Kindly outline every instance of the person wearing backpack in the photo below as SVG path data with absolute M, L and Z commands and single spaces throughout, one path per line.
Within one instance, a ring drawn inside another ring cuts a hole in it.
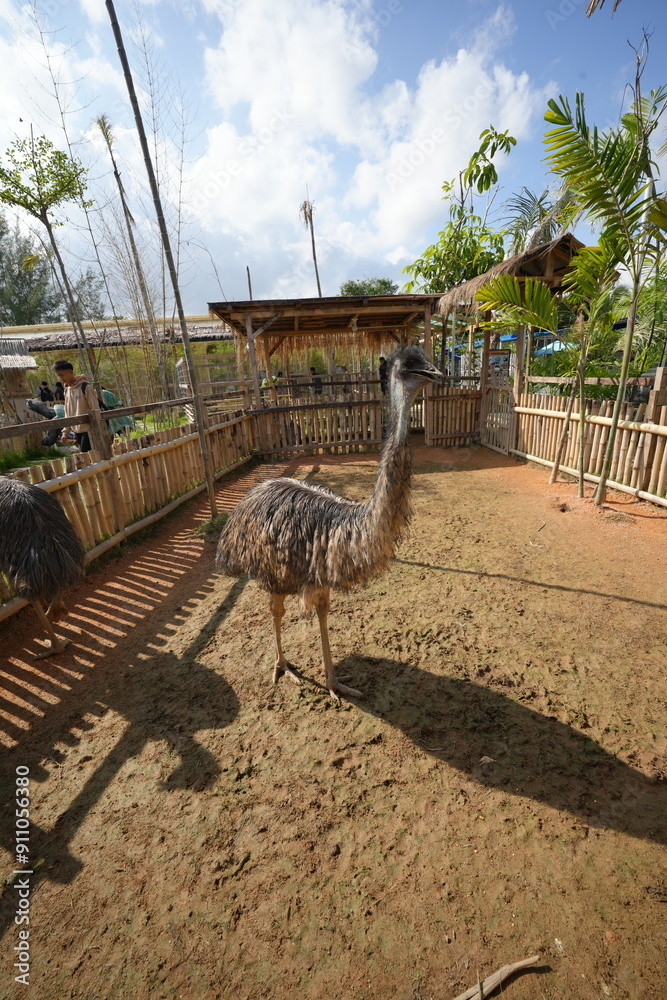
M 88 381 L 85 375 L 75 375 L 72 363 L 64 359 L 57 361 L 54 365 L 54 370 L 60 378 L 64 384 L 65 406 L 65 417 L 71 417 L 82 416 L 96 410 L 100 412 L 100 403 L 92 386 Z M 73 426 L 77 443 L 81 452 L 91 451 L 89 432 L 87 423 Z M 61 437 L 63 443 L 67 441 L 68 428 L 64 428 Z
M 53 402 L 54 396 L 49 387 L 47 381 L 42 381 L 42 382 L 37 391 L 40 401 L 44 403 Z

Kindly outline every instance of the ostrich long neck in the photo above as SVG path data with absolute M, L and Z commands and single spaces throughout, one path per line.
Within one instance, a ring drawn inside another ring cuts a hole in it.
M 373 493 L 366 505 L 368 530 L 374 541 L 380 541 L 380 536 L 388 542 L 399 539 L 410 517 L 411 454 L 408 440 L 409 412 L 415 394 L 396 378 L 391 378 L 389 394 L 389 426 L 379 465 L 376 483 Z

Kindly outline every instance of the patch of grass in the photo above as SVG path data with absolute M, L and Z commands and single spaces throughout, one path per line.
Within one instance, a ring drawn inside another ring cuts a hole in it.
M 217 534 L 221 531 L 229 516 L 229 512 L 221 512 L 211 519 L 203 523 L 193 530 L 194 534 L 206 537 Z
M 55 459 L 63 458 L 63 453 L 53 446 L 48 447 L 29 447 L 20 451 L 13 451 L 0 454 L 0 473 L 6 473 L 16 469 L 32 465 L 37 465 Z

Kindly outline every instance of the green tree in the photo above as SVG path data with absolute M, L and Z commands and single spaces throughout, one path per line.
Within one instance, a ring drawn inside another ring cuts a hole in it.
M 398 291 L 398 285 L 388 278 L 373 277 L 359 280 L 351 279 L 343 283 L 340 287 L 340 296 L 368 296 L 394 294 Z
M 38 251 L 38 247 L 30 236 L 22 233 L 17 224 L 12 230 L 0 216 L 0 320 L 4 326 L 31 325 L 46 322 L 58 322 L 62 315 L 60 295 L 53 285 L 49 263 Z
M 420 258 L 402 270 L 411 277 L 404 287 L 406 292 L 417 290 L 432 293 L 443 292 L 486 271 L 495 264 L 503 260 L 505 255 L 503 233 L 495 230 L 475 211 L 473 194 L 488 191 L 497 183 L 498 177 L 493 158 L 498 152 L 509 153 L 516 141 L 508 132 L 500 133 L 491 127 L 480 134 L 480 146 L 470 159 L 467 167 L 459 173 L 458 178 L 443 184 L 443 199 L 449 202 L 450 219 L 439 234 L 436 243 L 426 248 Z
M 61 224 L 53 218 L 53 211 L 63 203 L 79 200 L 85 187 L 85 169 L 82 164 L 58 149 L 44 136 L 14 140 L 5 154 L 8 165 L 0 164 L 0 201 L 24 210 L 43 225 L 47 232 L 48 242 L 58 267 L 69 312 L 76 330 L 86 348 L 91 376 L 95 374 L 95 362 L 78 314 L 71 284 L 55 236 L 54 228 Z
M 667 229 L 667 202 L 657 193 L 654 175 L 657 170 L 651 156 L 650 141 L 667 103 L 667 90 L 652 91 L 649 99 L 643 99 L 640 92 L 640 59 L 639 55 L 632 110 L 623 117 L 620 126 L 601 132 L 587 124 L 584 95 L 577 92 L 574 114 L 566 97 L 549 101 L 545 118 L 553 127 L 545 136 L 549 164 L 553 170 L 572 190 L 579 208 L 592 222 L 601 225 L 601 239 L 616 257 L 615 264 L 621 264 L 627 269 L 630 279 L 630 301 L 617 396 L 595 503 L 602 504 L 606 496 L 606 485 L 612 461 L 615 438 L 633 347 L 638 301 L 644 281 L 659 260 L 661 242 Z

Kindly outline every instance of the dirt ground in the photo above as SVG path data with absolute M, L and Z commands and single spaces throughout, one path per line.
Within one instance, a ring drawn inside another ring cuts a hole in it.
M 503 965 L 539 952 L 541 964 L 504 987 L 509 1000 L 658 1000 L 667 980 L 667 738 L 667 512 L 619 494 L 605 510 L 577 500 L 574 484 L 547 485 L 548 472 L 481 449 L 425 449 L 415 442 L 415 521 L 389 573 L 362 591 L 335 597 L 329 622 L 337 667 L 366 697 L 336 706 L 324 690 L 317 624 L 300 619 L 293 601 L 284 620 L 284 650 L 305 677 L 300 689 L 284 678 L 274 687 L 272 631 L 265 597 L 253 584 L 213 574 L 214 540 L 195 532 L 207 517 L 204 501 L 191 501 L 149 538 L 89 575 L 70 600 L 71 612 L 58 627 L 73 640 L 66 654 L 34 662 L 43 634 L 31 609 L 0 626 L 0 706 L 3 869 L 8 882 L 1 902 L 0 997 L 26 996 L 25 987 L 14 984 L 13 785 L 16 765 L 29 765 L 32 791 L 30 948 L 32 996 L 45 1000 L 213 1000 L 217 998 L 449 1000 Z M 361 500 L 372 490 L 378 456 L 358 455 L 262 466 L 218 488 L 227 508 L 253 481 L 287 471 Z

